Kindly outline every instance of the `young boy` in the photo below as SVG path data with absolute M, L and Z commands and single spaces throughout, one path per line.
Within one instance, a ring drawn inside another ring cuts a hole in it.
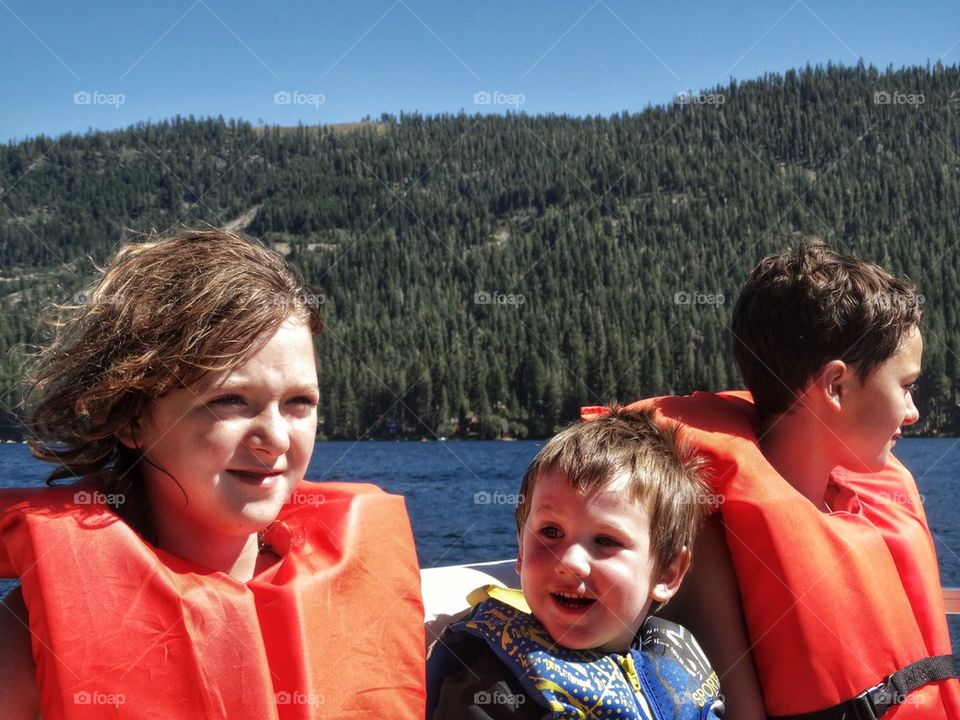
M 689 625 L 697 634 L 722 677 L 731 715 L 746 719 L 836 720 L 880 716 L 893 709 L 898 720 L 960 718 L 958 686 L 946 624 L 935 551 L 915 481 L 891 453 L 902 429 L 919 420 L 911 393 L 922 369 L 921 301 L 910 284 L 861 259 L 835 253 L 821 240 L 811 239 L 782 254 L 768 256 L 753 270 L 735 305 L 731 329 L 735 354 L 749 393 L 700 393 L 684 398 L 663 398 L 638 404 L 684 423 L 684 437 L 710 458 L 712 490 L 725 498 L 717 518 L 710 518 L 696 545 L 698 565 L 671 607 L 669 617 Z
M 720 718 L 723 713 L 718 680 L 692 636 L 681 627 L 648 615 L 652 609 L 668 601 L 676 592 L 691 562 L 690 548 L 712 500 L 698 472 L 698 459 L 677 443 L 674 430 L 658 426 L 646 413 L 627 412 L 615 407 L 602 417 L 561 431 L 538 453 L 524 476 L 516 513 L 519 549 L 517 567 L 522 586 L 522 598 L 493 586 L 467 620 L 453 625 L 438 642 L 428 662 L 428 718 L 439 720 L 564 717 L 569 718 Z

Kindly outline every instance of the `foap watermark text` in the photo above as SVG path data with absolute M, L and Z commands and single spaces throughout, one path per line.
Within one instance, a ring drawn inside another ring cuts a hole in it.
M 513 706 L 522 705 L 526 700 L 526 696 L 522 694 L 515 694 L 497 691 L 492 692 L 486 691 L 482 691 L 474 693 L 474 705 L 504 705 Z
M 722 106 L 726 101 L 725 95 L 720 93 L 711 93 L 680 91 L 673 96 L 673 104 L 679 106 L 692 106 L 696 105 L 717 106 Z
M 318 109 L 322 105 L 326 103 L 326 99 L 325 95 L 318 93 L 307 93 L 296 90 L 290 91 L 282 90 L 274 93 L 272 102 L 276 105 L 301 105 L 312 106 Z
M 923 93 L 905 93 L 897 91 L 890 91 L 883 90 L 874 92 L 873 97 L 874 104 L 879 105 L 901 105 L 916 106 L 925 104 L 925 97 Z
M 87 705 L 110 706 L 117 708 L 127 702 L 123 693 L 106 693 L 98 691 L 76 691 L 73 696 L 73 702 L 77 705 Z
M 121 93 L 107 93 L 99 91 L 92 92 L 83 90 L 73 93 L 73 104 L 78 105 L 111 106 L 117 109 L 126 102 L 126 96 Z
M 501 105 L 517 107 L 524 104 L 526 100 L 525 95 L 518 93 L 506 93 L 495 90 L 493 92 L 482 90 L 474 93 L 473 99 L 474 105 Z
M 288 306 L 293 307 L 304 306 L 317 308 L 326 303 L 326 297 L 322 294 L 303 292 L 299 292 L 292 295 L 281 293 L 274 294 L 272 297 L 272 304 L 276 306 L 280 306 L 284 307 Z
M 527 301 L 523 294 L 504 293 L 482 290 L 474 294 L 473 299 L 474 303 L 480 305 L 511 305 L 518 306 L 522 305 Z
M 325 495 L 320 493 L 302 493 L 296 492 L 288 499 L 286 504 L 296 506 L 311 506 L 318 507 L 326 503 Z
M 307 693 L 299 691 L 287 692 L 289 691 L 280 691 L 275 694 L 275 700 L 277 705 L 321 705 L 325 703 L 325 696 L 320 693 Z
M 725 300 L 723 293 L 717 292 L 685 291 L 679 291 L 674 294 L 674 304 L 679 305 L 712 305 L 716 306 L 724 304 Z
M 481 505 L 501 505 L 516 506 L 523 498 L 522 494 L 515 493 L 513 494 L 500 492 L 478 491 L 473 495 L 474 504 Z
M 80 505 L 105 505 L 113 507 L 125 504 L 125 495 L 121 493 L 104 493 L 98 490 L 80 490 L 74 493 L 73 499 L 75 504 Z

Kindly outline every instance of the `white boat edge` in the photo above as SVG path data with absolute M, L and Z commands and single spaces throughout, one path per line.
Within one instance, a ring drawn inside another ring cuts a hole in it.
M 516 588 L 520 586 L 513 559 L 421 569 L 421 586 L 423 599 L 427 644 L 431 643 L 447 625 L 466 613 L 470 609 L 466 597 L 471 591 L 479 587 L 492 584 Z M 943 587 L 946 615 L 960 615 L 960 587 Z
M 429 646 L 448 624 L 457 620 L 469 610 L 467 595 L 477 588 L 492 584 L 507 587 L 520 588 L 520 582 L 516 571 L 514 559 L 450 566 L 426 568 L 421 569 L 421 587 L 424 606 L 424 619 L 426 634 L 426 641 Z

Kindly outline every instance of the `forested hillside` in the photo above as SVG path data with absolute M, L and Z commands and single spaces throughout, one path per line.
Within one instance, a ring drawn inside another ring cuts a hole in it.
M 39 315 L 45 304 L 74 300 L 120 241 L 143 231 L 204 223 L 242 229 L 287 252 L 317 290 L 326 327 L 320 342 L 322 432 L 331 437 L 476 434 L 544 435 L 576 416 L 579 405 L 739 384 L 725 330 L 738 288 L 755 261 L 800 233 L 822 235 L 838 249 L 858 253 L 914 280 L 925 299 L 925 371 L 918 398 L 927 431 L 956 431 L 960 417 L 960 258 L 960 69 L 942 66 L 883 71 L 828 66 L 776 75 L 689 95 L 668 106 L 603 118 L 402 115 L 344 127 L 269 128 L 220 119 L 181 119 L 104 133 L 33 139 L 0 147 L 0 395 L 11 434 L 23 353 L 44 337 Z

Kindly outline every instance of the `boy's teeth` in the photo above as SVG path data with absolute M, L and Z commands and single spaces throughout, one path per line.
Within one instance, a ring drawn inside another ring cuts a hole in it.
M 581 594 L 561 592 L 551 593 L 558 604 L 571 609 L 583 609 L 595 603 L 595 599 L 587 597 Z

